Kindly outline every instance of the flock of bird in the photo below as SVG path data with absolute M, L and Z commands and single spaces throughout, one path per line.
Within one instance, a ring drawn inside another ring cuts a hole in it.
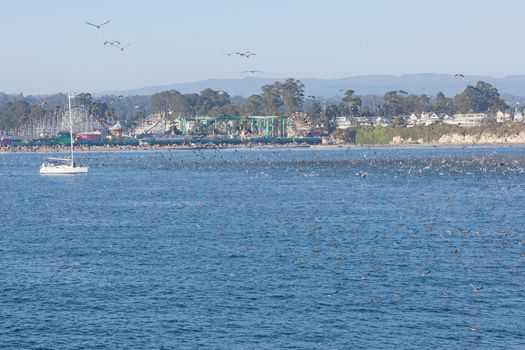
M 249 58 L 252 56 L 256 56 L 256 53 L 249 51 L 239 51 L 235 51 L 227 52 L 223 52 L 222 54 L 230 57 L 236 55 L 240 57 Z M 121 51 L 125 51 L 124 50 L 131 45 L 130 43 L 122 45 L 120 41 L 116 40 L 110 41 L 109 40 L 104 42 L 104 45 L 108 45 L 116 48 Z M 108 20 L 102 23 L 98 24 L 88 22 L 84 22 L 88 25 L 92 26 L 98 30 L 99 30 L 104 26 L 111 22 L 111 20 Z M 260 70 L 251 69 L 242 71 L 242 73 L 251 73 L 249 74 L 264 73 L 264 72 Z M 464 80 L 465 76 L 459 73 L 454 75 L 454 77 Z M 311 96 L 310 98 L 315 98 L 315 96 Z
M 229 52 L 223 52 L 222 54 L 230 57 L 236 55 L 240 57 L 249 58 L 256 55 L 256 53 L 249 51 L 233 51 Z M 123 51 L 132 44 L 128 43 L 123 45 L 120 41 L 116 40 L 107 40 L 102 44 L 120 49 L 118 50 Z M 93 27 L 99 30 L 104 26 L 111 22 L 111 20 L 108 20 L 102 23 L 97 24 L 86 21 L 85 24 Z M 265 73 L 261 70 L 250 69 L 241 72 L 244 73 L 251 73 L 249 74 Z
M 222 54 L 230 57 L 234 55 L 236 55 L 240 57 L 249 58 L 252 56 L 256 56 L 256 53 L 249 51 L 233 51 L 229 52 L 223 52 Z M 245 70 L 241 72 L 244 73 L 248 73 L 253 74 L 260 73 L 264 73 L 264 72 L 260 70 L 250 69 L 249 70 Z
M 108 45 L 116 48 L 120 50 L 121 51 L 123 51 L 132 44 L 129 43 L 124 45 L 119 41 L 117 40 L 110 41 L 109 40 L 104 42 L 104 46 Z M 111 20 L 108 20 L 100 24 L 96 24 L 89 22 L 85 22 L 86 24 L 94 27 L 98 30 L 99 30 L 104 26 L 111 22 Z
M 201 173 L 206 172 L 226 173 L 244 170 L 243 176 L 253 183 L 245 188 L 254 198 L 266 198 L 268 189 L 277 186 L 289 186 L 292 200 L 294 191 L 311 193 L 311 200 L 321 203 L 311 213 L 288 204 L 280 196 L 274 200 L 278 212 L 289 215 L 290 220 L 280 214 L 268 217 L 268 225 L 261 228 L 265 232 L 281 233 L 288 246 L 277 254 L 299 269 L 306 269 L 321 265 L 328 267 L 331 256 L 344 265 L 347 260 L 350 267 L 337 271 L 337 276 L 351 276 L 363 292 L 369 291 L 368 303 L 377 307 L 406 300 L 419 289 L 435 290 L 435 299 L 428 295 L 427 300 L 444 303 L 460 303 L 460 298 L 467 297 L 469 303 L 477 303 L 479 295 L 491 294 L 491 287 L 484 288 L 480 283 L 489 283 L 483 276 L 487 268 L 500 269 L 504 275 L 500 278 L 509 282 L 520 273 L 525 253 L 514 255 L 506 261 L 500 261 L 507 251 L 517 252 L 525 242 L 519 238 L 519 228 L 495 223 L 490 230 L 482 224 L 486 219 L 505 223 L 508 217 L 498 217 L 498 209 L 494 204 L 498 190 L 512 191 L 488 179 L 494 178 L 511 180 L 525 173 L 523 157 L 505 159 L 491 155 L 480 157 L 441 157 L 417 159 L 367 157 L 360 160 L 298 159 L 283 159 L 283 154 L 276 151 L 274 156 L 261 153 L 257 158 L 234 149 L 232 155 L 224 151 L 208 151 L 194 150 L 194 157 L 181 158 L 172 152 L 161 152 L 149 159 L 148 166 L 158 170 Z M 496 186 L 491 190 L 435 193 L 422 187 L 414 187 L 411 183 L 426 183 L 431 178 L 452 179 L 476 177 L 487 186 Z M 331 192 L 334 188 L 315 179 L 321 174 L 348 173 L 354 169 L 358 180 L 345 182 L 352 190 L 349 198 L 343 200 Z M 338 282 L 321 290 L 321 295 L 332 300 L 343 298 L 352 292 Z M 233 194 L 232 201 L 238 200 L 245 214 L 267 210 L 264 204 L 258 204 Z M 389 177 L 387 181 L 397 181 L 402 191 L 392 189 L 398 185 L 388 185 L 392 192 L 385 195 L 384 189 L 375 182 L 381 176 Z M 459 204 L 471 219 L 462 222 L 449 220 L 455 217 L 450 211 Z M 251 255 L 264 244 L 264 238 L 255 239 L 245 244 Z M 390 215 L 382 224 L 373 223 L 382 210 Z M 306 190 L 299 190 L 292 186 L 295 176 L 305 180 L 300 182 Z M 202 220 L 198 230 L 213 230 L 207 225 L 220 225 Z M 481 333 L 480 325 L 471 325 L 464 329 L 474 333 Z M 388 276 L 396 274 L 401 278 L 396 285 Z M 138 166 L 136 158 L 130 159 L 130 167 Z M 382 293 L 372 290 L 375 284 L 381 286 Z M 306 234 L 302 243 L 297 235 L 302 231 Z M 228 224 L 221 223 L 224 231 L 228 233 Z M 436 199 L 442 202 L 438 207 L 433 203 Z M 392 289 L 388 292 L 385 286 L 389 283 Z M 388 222 L 398 216 L 400 221 Z M 367 185 L 371 176 L 374 184 Z M 428 207 L 434 212 L 424 212 Z M 237 270 L 232 276 L 240 275 Z M 504 251 L 493 254 L 500 249 Z

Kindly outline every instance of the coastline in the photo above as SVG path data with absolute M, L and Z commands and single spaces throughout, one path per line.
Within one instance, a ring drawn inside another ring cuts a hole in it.
M 215 147 L 202 147 L 180 146 L 169 145 L 133 146 L 79 146 L 75 147 L 75 153 L 121 152 L 154 151 L 180 151 L 215 150 L 238 150 L 291 149 L 330 150 L 343 149 L 381 149 L 432 148 L 461 148 L 494 147 L 525 147 L 525 143 L 442 143 L 410 143 L 388 144 L 323 144 L 313 145 L 291 144 L 272 145 L 270 144 L 248 145 L 218 145 Z M 52 147 L 40 146 L 42 147 L 0 147 L 0 154 L 21 153 L 62 153 L 70 151 L 68 147 L 60 147 L 56 146 Z

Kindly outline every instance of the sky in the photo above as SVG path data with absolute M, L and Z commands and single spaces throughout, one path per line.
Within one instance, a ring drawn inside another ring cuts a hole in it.
M 317 0 L 4 0 L 0 0 L 0 27 L 2 34 L 0 57 L 0 91 L 8 93 L 45 94 L 72 91 L 95 92 L 130 89 L 209 79 L 242 78 L 251 74 L 242 71 L 257 70 L 256 76 L 275 78 L 313 78 L 330 79 L 372 74 L 460 73 L 498 77 L 525 74 L 525 48 L 521 41 L 525 28 L 525 0 L 446 0 L 434 1 L 412 0 Z M 131 44 L 123 51 L 102 43 L 113 40 Z M 257 54 L 249 58 L 221 54 L 233 51 L 251 51 Z M 102 23 L 108 20 L 112 21 L 98 29 L 84 22 Z

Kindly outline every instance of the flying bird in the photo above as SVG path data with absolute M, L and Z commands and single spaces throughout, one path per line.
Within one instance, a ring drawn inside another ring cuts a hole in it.
M 132 44 L 129 43 L 123 46 L 114 45 L 117 47 L 122 51 L 123 51 Z
M 242 72 L 243 73 L 249 73 L 253 74 L 258 73 L 264 73 L 263 71 L 255 70 L 247 70 Z
M 465 78 L 463 74 L 455 74 L 454 77 L 459 77 L 463 80 Z
M 97 27 L 95 28 L 100 29 L 103 25 L 107 24 L 112 20 L 109 20 L 103 23 L 98 25 L 96 24 L 91 23 L 86 21 L 85 23 L 92 26 Z
M 115 40 L 116 41 L 106 41 L 105 40 L 104 45 L 108 45 L 107 44 L 114 46 L 117 46 L 121 44 L 119 41 Z
M 248 51 L 244 52 L 235 52 L 235 54 L 236 54 L 243 57 L 249 58 L 251 56 L 256 55 L 255 53 Z

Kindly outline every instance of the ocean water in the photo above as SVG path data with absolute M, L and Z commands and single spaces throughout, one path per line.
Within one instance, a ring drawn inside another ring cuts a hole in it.
M 0 154 L 0 349 L 92 349 L 97 348 L 150 349 L 437 349 L 525 349 L 525 148 L 473 148 L 218 150 L 81 153 L 77 158 L 90 167 L 88 176 L 42 177 L 37 172 L 45 154 Z

